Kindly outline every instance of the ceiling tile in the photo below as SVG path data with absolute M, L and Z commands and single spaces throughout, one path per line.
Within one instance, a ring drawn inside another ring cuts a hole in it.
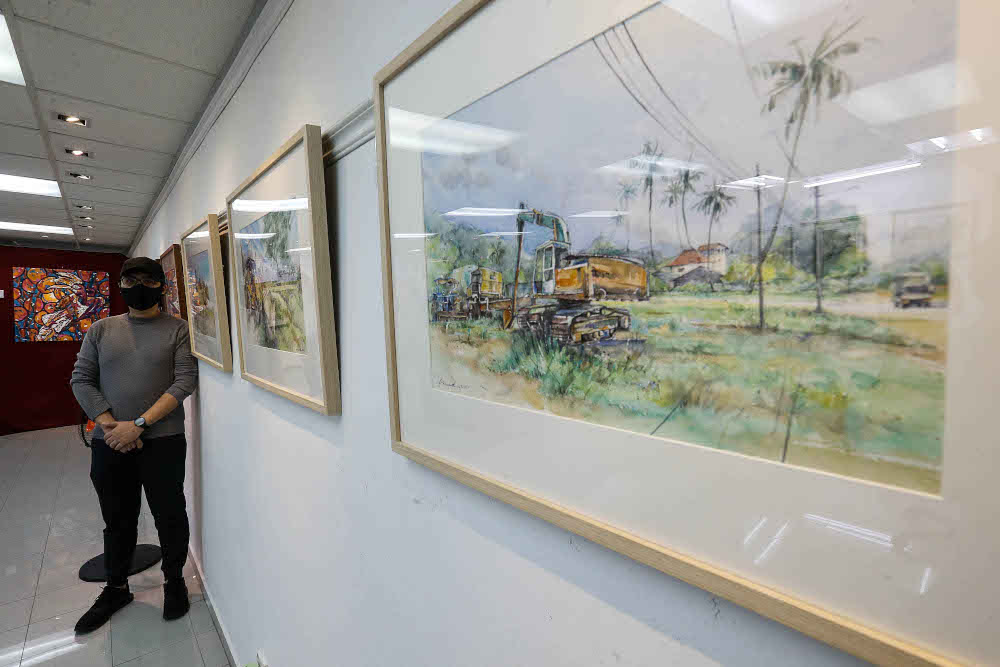
M 168 173 L 174 159 L 174 155 L 153 151 L 149 151 L 76 137 L 72 135 L 55 133 L 50 131 L 49 135 L 57 161 L 83 167 L 89 166 L 110 168 L 117 170 L 162 177 Z M 66 152 L 67 149 L 80 149 L 88 152 L 90 157 L 78 157 Z
M 214 76 L 199 71 L 107 45 L 29 21 L 19 21 L 22 45 L 37 88 L 44 90 L 190 122 L 196 119 L 214 82 Z
M 25 87 L 5 82 L 0 82 L 0 123 L 4 123 L 34 128 L 38 128 L 32 106 Z
M 73 184 L 82 184 L 93 187 L 120 190 L 143 193 L 154 194 L 158 192 L 163 182 L 163 178 L 98 168 L 93 166 L 73 165 L 59 163 L 59 180 L 64 183 Z M 70 175 L 70 173 L 78 173 L 88 175 L 91 179 L 84 182 Z
M 0 153 L 0 173 L 39 179 L 43 179 L 52 180 L 53 178 L 51 166 L 47 159 Z
M 155 194 L 131 192 L 77 184 L 63 184 L 63 190 L 72 199 L 79 199 L 111 204 L 123 204 L 127 206 L 143 208 L 145 210 L 153 200 Z
M 70 31 L 212 73 L 218 73 L 224 64 L 254 5 L 254 0 L 227 0 L 223 2 L 206 2 L 202 0 L 144 0 L 141 11 L 136 11 L 135 0 L 46 0 L 13 0 L 15 14 Z
M 74 214 L 90 215 L 95 218 L 102 215 L 111 215 L 129 218 L 135 218 L 142 219 L 145 215 L 146 207 L 125 205 L 119 204 L 98 202 L 88 199 L 86 195 L 82 196 L 75 196 L 74 194 L 67 192 L 69 207 L 70 211 Z M 76 208 L 77 205 L 88 205 L 94 208 L 90 211 L 86 211 Z
M 17 126 L 0 124 L 0 151 L 8 153 L 37 157 L 47 158 L 45 145 L 38 130 Z
M 0 205 L 0 220 L 11 222 L 22 222 L 44 224 L 57 224 L 63 226 L 68 224 L 65 211 L 61 209 L 54 209 L 23 207 L 11 207 Z

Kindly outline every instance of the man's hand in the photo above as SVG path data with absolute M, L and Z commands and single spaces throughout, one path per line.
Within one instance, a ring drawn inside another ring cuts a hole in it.
M 142 433 L 142 429 L 131 422 L 124 422 L 120 421 L 114 423 L 114 425 L 110 430 L 105 426 L 101 426 L 105 431 L 105 442 L 113 449 L 123 453 L 135 448 L 142 448 L 140 437 Z

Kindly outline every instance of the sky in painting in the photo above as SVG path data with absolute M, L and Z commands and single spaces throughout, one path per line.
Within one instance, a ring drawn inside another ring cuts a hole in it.
M 615 230 L 612 218 L 571 218 L 586 211 L 619 209 L 619 182 L 638 180 L 638 175 L 607 168 L 639 154 L 644 141 L 655 141 L 666 159 L 699 164 L 702 175 L 698 188 L 752 176 L 758 164 L 762 173 L 785 177 L 791 141 L 784 133 L 787 106 L 762 114 L 769 84 L 748 71 L 759 62 L 795 58 L 794 40 L 808 53 L 831 25 L 838 31 L 861 19 L 847 36 L 859 42 L 861 50 L 838 61 L 851 78 L 855 92 L 832 101 L 824 99 L 817 114 L 810 110 L 798 150 L 795 180 L 909 158 L 907 144 L 968 129 L 955 126 L 955 109 L 976 97 L 976 87 L 954 62 L 956 2 L 932 0 L 888 0 L 876 3 L 838 2 L 834 0 L 732 0 L 732 17 L 727 0 L 678 0 L 658 4 L 450 116 L 452 120 L 504 130 L 517 138 L 498 150 L 467 155 L 423 154 L 424 208 L 427 215 L 467 207 L 516 208 L 519 203 L 557 213 L 570 221 L 574 249 L 581 250 Z M 824 186 L 821 190 L 821 212 L 853 210 L 868 217 L 869 254 L 874 261 L 889 260 L 892 212 L 952 204 L 953 154 L 925 158 L 921 167 Z M 652 198 L 653 243 L 659 247 L 687 246 L 678 229 L 677 210 L 662 204 L 664 183 L 657 177 Z M 737 203 L 713 230 L 713 241 L 730 242 L 745 231 L 756 210 L 752 191 L 732 191 Z M 648 247 L 647 211 L 650 202 L 640 187 L 638 197 L 629 204 L 628 226 L 614 231 L 614 241 L 623 247 L 627 235 L 634 250 Z M 787 222 L 801 222 L 805 209 L 813 205 L 814 190 L 790 185 Z M 693 245 L 706 242 L 707 220 L 688 201 L 688 219 Z M 457 218 L 488 231 L 513 231 L 513 217 Z M 781 187 L 764 191 L 764 204 L 775 209 Z M 539 229 L 527 243 L 529 248 L 543 239 Z M 931 81 L 945 81 L 933 91 L 923 91 Z M 732 29 L 734 18 L 743 46 Z

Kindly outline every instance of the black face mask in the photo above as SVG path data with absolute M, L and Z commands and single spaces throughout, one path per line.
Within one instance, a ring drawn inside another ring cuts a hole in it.
M 128 306 L 137 310 L 146 310 L 159 303 L 163 292 L 163 287 L 150 288 L 140 283 L 130 288 L 121 288 L 121 293 L 125 302 Z

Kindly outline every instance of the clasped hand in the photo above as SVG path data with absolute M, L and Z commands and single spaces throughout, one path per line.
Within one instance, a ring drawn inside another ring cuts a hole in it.
M 134 449 L 141 449 L 143 445 L 141 438 L 142 429 L 131 422 L 113 421 L 101 426 L 104 431 L 105 441 L 111 448 L 119 452 L 124 453 L 128 452 Z

